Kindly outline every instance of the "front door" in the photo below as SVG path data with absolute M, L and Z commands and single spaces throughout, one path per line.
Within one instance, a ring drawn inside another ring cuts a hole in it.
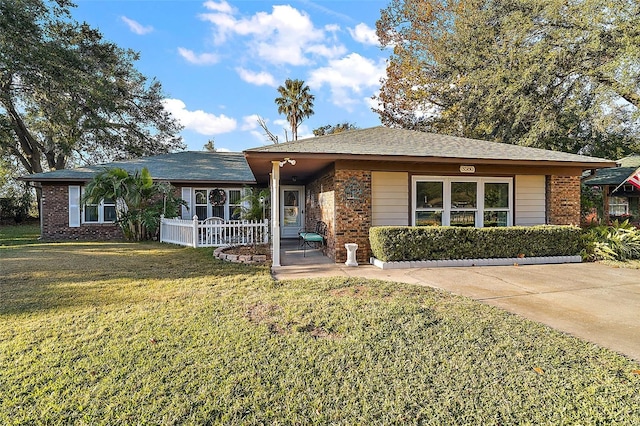
M 297 238 L 299 233 L 304 227 L 304 203 L 305 199 L 304 186 L 280 186 L 281 208 L 281 238 Z

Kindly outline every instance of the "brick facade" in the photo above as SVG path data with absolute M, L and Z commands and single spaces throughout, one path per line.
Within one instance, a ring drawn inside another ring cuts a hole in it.
M 558 176 L 552 175 L 546 177 L 546 209 L 547 223 L 551 225 L 580 225 L 580 176 Z
M 69 227 L 69 194 L 68 185 L 42 185 L 42 233 L 41 238 L 45 240 L 110 240 L 123 238 L 122 230 L 116 225 L 110 224 L 83 224 L 79 227 Z
M 357 258 L 358 263 L 368 263 L 370 255 L 369 230 L 371 226 L 372 214 L 371 201 L 372 197 L 371 186 L 371 171 L 365 170 L 342 170 L 338 169 L 335 173 L 335 248 L 335 262 L 340 263 L 346 262 L 347 252 L 344 245 L 348 243 L 358 243 Z
M 335 259 L 335 249 L 336 245 L 335 234 L 335 198 L 334 183 L 335 171 L 333 166 L 321 172 L 318 178 L 317 178 L 306 186 L 306 207 L 305 228 L 308 230 L 314 230 L 315 226 L 318 221 L 324 221 L 327 225 L 326 245 L 323 252 L 329 257 Z
M 337 263 L 345 263 L 347 254 L 345 243 L 358 243 L 357 259 L 358 263 L 368 263 L 370 255 L 369 232 L 371 225 L 371 172 L 360 170 L 336 170 L 333 166 L 320 173 L 318 177 L 306 186 L 306 229 L 313 229 L 317 221 L 324 221 L 328 226 L 325 254 Z

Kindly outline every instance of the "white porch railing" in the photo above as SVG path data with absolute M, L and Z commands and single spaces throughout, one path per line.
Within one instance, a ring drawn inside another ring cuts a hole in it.
M 200 221 L 196 215 L 192 220 L 187 220 L 175 218 L 169 219 L 161 217 L 160 228 L 160 241 L 163 242 L 193 247 L 215 247 L 235 245 L 260 244 L 269 242 L 269 232 L 268 220 L 258 221 L 246 221 L 242 220 L 232 221 L 214 221 L 208 220 Z

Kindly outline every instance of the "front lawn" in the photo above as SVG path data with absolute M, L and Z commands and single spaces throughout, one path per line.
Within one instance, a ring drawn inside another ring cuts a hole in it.
M 0 244 L 0 424 L 560 424 L 640 424 L 640 365 L 615 353 L 488 306 L 429 288 L 370 280 L 340 278 L 273 282 L 268 269 L 214 261 L 211 249 L 190 249 L 152 243 L 36 243 L 29 237 L 20 244 Z
M 640 260 L 628 260 L 623 262 L 619 261 L 611 261 L 607 260 L 605 261 L 601 261 L 601 263 L 605 264 L 608 266 L 616 268 L 640 269 Z

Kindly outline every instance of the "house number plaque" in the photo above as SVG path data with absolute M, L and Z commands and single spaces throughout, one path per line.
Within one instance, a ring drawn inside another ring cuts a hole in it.
M 459 170 L 460 170 L 461 173 L 475 173 L 475 166 L 471 165 L 461 165 Z

